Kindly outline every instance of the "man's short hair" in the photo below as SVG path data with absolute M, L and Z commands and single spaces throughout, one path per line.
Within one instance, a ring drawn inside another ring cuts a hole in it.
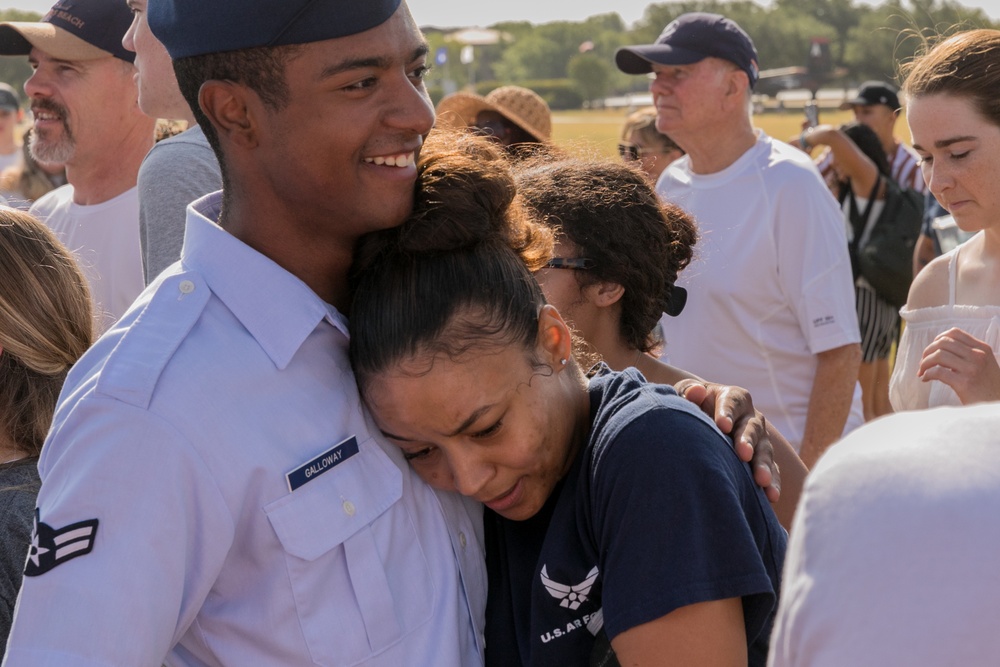
M 174 60 L 173 65 L 179 88 L 216 155 L 219 162 L 224 186 L 228 183 L 226 165 L 217 132 L 200 107 L 198 98 L 202 84 L 211 80 L 229 81 L 243 85 L 254 91 L 266 106 L 275 111 L 281 110 L 287 105 L 288 88 L 285 78 L 285 64 L 299 52 L 297 44 L 275 47 L 261 47 L 192 56 Z

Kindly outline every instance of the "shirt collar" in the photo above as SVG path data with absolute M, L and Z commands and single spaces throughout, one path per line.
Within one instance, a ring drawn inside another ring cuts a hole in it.
M 306 339 L 324 319 L 347 336 L 347 320 L 336 308 L 325 302 L 301 280 L 264 255 L 250 247 L 221 228 L 217 223 L 221 209 L 222 191 L 205 196 L 188 206 L 185 236 L 181 255 L 183 268 L 199 272 L 214 295 L 218 297 L 252 335 L 278 368 L 285 368 Z

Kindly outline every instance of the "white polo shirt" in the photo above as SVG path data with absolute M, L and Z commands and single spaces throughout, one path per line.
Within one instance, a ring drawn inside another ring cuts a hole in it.
M 222 199 L 216 192 L 190 206 L 182 260 L 147 289 L 126 316 L 81 359 L 67 380 L 40 463 L 39 521 L 7 653 L 7 666 L 183 666 L 332 665 L 480 665 L 486 586 L 479 509 L 452 495 L 435 493 L 412 472 L 397 448 L 383 440 L 363 409 L 348 362 L 347 320 L 301 281 L 215 225 Z
M 757 143 L 725 170 L 705 175 L 691 172 L 689 155 L 674 162 L 662 173 L 656 188 L 663 198 L 692 214 L 700 232 L 693 262 L 680 274 L 677 283 L 688 290 L 688 300 L 680 317 L 663 317 L 665 360 L 711 381 L 749 388 L 755 404 L 798 451 L 802 441 L 819 353 L 859 341 L 853 280 L 841 212 L 807 155 L 758 131 Z M 860 388 L 856 386 L 845 432 L 863 423 Z

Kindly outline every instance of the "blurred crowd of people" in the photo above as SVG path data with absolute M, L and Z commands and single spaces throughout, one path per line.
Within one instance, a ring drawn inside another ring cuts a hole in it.
M 843 106 L 855 119 L 838 127 L 807 117 L 799 135 L 782 142 L 754 126 L 751 99 L 761 71 L 753 38 L 727 16 L 691 11 L 670 22 L 654 42 L 618 49 L 617 69 L 648 78 L 654 104 L 625 117 L 615 160 L 556 145 L 546 99 L 521 85 L 447 95 L 434 109 L 426 92 L 427 45 L 402 0 L 292 0 L 279 7 L 251 0 L 237 19 L 224 0 L 59 0 L 41 22 L 0 22 L 0 55 L 25 57 L 33 70 L 22 95 L 0 83 L 0 467 L 0 652 L 4 666 L 340 664 L 391 665 L 887 665 L 992 664 L 999 659 L 995 515 L 1000 506 L 1000 461 L 994 454 L 1000 417 L 1000 30 L 964 30 L 929 42 L 921 55 L 901 66 L 900 86 L 869 80 Z M 898 139 L 896 124 L 904 105 L 913 147 Z

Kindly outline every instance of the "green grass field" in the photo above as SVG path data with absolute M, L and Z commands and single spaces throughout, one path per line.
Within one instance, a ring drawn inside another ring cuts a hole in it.
M 553 138 L 556 144 L 575 152 L 596 153 L 610 157 L 617 157 L 617 146 L 621 128 L 628 114 L 627 110 L 586 110 L 553 112 Z M 786 141 L 800 132 L 803 118 L 801 112 L 773 113 L 758 114 L 754 118 L 754 124 L 772 137 Z M 824 111 L 821 117 L 822 122 L 836 125 L 849 121 L 853 118 L 850 111 Z M 906 132 L 905 122 L 901 119 L 897 124 L 897 131 Z

